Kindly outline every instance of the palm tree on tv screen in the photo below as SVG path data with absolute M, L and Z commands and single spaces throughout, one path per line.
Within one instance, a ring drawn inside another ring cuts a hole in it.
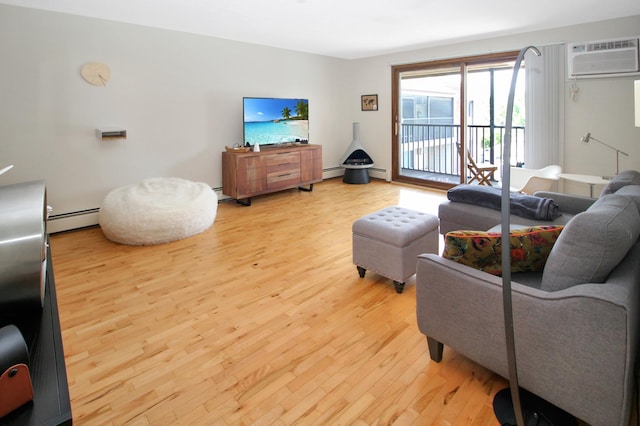
M 284 119 L 289 119 L 290 117 L 291 111 L 288 107 L 284 107 L 282 111 L 282 115 Z
M 296 113 L 299 118 L 304 120 L 308 119 L 308 104 L 302 100 L 299 100 L 296 105 L 295 110 L 296 108 Z

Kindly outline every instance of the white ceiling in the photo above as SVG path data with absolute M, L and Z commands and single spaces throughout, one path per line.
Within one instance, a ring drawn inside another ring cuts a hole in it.
M 640 0 L 543 0 L 529 1 L 501 0 L 263 0 L 0 0 L 1 3 L 73 14 L 215 37 L 347 59 L 354 59 L 467 40 L 539 30 L 629 16 L 640 15 Z

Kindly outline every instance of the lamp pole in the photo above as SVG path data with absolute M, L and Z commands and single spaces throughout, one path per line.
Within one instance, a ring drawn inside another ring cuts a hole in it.
M 13 168 L 13 165 L 10 165 L 5 167 L 1 169 L 0 170 L 0 175 L 1 175 Z
M 511 291 L 511 264 L 510 241 L 510 160 L 513 108 L 517 75 L 523 59 L 526 52 L 530 49 L 539 57 L 541 52 L 534 46 L 529 46 L 521 50 L 515 62 L 507 105 L 505 139 L 503 149 L 503 166 L 501 206 L 502 214 L 502 254 L 501 259 L 503 272 L 502 277 L 503 305 L 505 325 L 505 334 L 507 346 L 507 358 L 508 362 L 510 387 L 516 421 L 518 426 L 525 426 L 520 397 L 516 360 L 512 302 Z

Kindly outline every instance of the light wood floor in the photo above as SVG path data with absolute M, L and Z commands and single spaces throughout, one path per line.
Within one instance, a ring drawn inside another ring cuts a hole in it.
M 105 239 L 99 227 L 52 235 L 51 246 L 74 421 L 78 425 L 164 425 L 168 424 L 203 425 L 271 424 L 278 425 L 388 425 L 497 425 L 492 408 L 493 395 L 508 383 L 446 347 L 442 363 L 430 362 L 424 336 L 418 331 L 415 316 L 415 278 L 409 279 L 403 294 L 396 294 L 390 280 L 368 272 L 362 280 L 351 262 L 351 225 L 358 217 L 393 204 L 433 213 L 445 194 L 376 180 L 367 185 L 346 185 L 336 178 L 317 184 L 311 193 L 294 190 L 254 198 L 251 208 L 226 201 L 219 204 L 215 225 L 202 234 L 167 244 L 143 247 L 118 245 Z

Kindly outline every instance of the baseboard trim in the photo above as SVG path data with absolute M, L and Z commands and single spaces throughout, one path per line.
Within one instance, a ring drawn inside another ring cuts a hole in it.
M 99 208 L 93 208 L 80 211 L 66 213 L 55 215 L 50 215 L 47 221 L 47 233 L 50 234 L 97 225 L 98 221 Z

